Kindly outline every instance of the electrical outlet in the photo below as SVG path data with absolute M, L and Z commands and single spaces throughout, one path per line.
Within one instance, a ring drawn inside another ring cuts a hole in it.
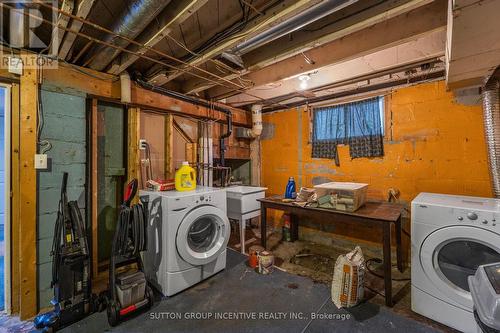
M 139 142 L 139 149 L 141 150 L 145 150 L 147 146 L 147 140 L 144 139 L 140 139 Z
M 47 169 L 48 165 L 48 159 L 47 154 L 35 154 L 35 169 Z

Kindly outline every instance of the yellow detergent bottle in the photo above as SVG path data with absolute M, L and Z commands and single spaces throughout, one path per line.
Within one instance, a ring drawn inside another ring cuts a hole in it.
M 184 161 L 180 169 L 176 171 L 175 178 L 175 187 L 177 191 L 190 191 L 196 189 L 196 174 L 194 168 L 190 167 L 188 162 Z

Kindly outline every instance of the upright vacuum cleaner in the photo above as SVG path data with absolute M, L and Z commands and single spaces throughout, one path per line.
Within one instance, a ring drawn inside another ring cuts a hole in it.
M 131 202 L 137 191 L 138 181 L 135 179 L 128 184 L 126 188 L 124 201 L 120 208 L 120 213 L 116 227 L 112 245 L 112 250 L 109 269 L 109 286 L 107 304 L 107 309 L 108 321 L 111 326 L 116 326 L 120 321 L 133 314 L 151 307 L 154 302 L 154 295 L 152 290 L 146 281 L 143 263 L 140 253 L 147 249 L 147 237 L 146 235 L 148 203 L 146 198 L 142 199 L 142 204 L 136 204 L 131 206 Z M 135 266 L 135 268 L 130 269 L 131 266 Z M 124 270 L 125 266 L 130 268 Z
M 46 331 L 55 331 L 79 320 L 94 311 L 97 306 L 97 298 L 91 294 L 90 258 L 85 225 L 80 210 L 76 201 L 68 201 L 66 189 L 69 174 L 64 172 L 58 211 L 54 231 L 52 250 L 51 254 L 53 258 L 52 267 L 52 279 L 51 286 L 54 290 L 54 297 L 51 302 L 54 307 L 54 310 L 37 316 L 34 321 L 35 327 Z

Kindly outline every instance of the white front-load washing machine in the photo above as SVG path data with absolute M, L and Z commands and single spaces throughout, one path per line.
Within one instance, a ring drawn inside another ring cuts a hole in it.
M 473 303 L 468 283 L 468 277 L 475 274 L 476 269 L 481 265 L 500 261 L 500 200 L 474 197 L 425 193 L 420 193 L 412 202 L 412 231 L 411 235 L 412 251 L 411 291 L 412 301 L 412 310 L 425 316 L 463 332 L 471 333 L 477 331 L 473 313 Z
M 171 296 L 207 278 L 224 269 L 226 264 L 226 248 L 230 234 L 230 225 L 226 213 L 226 193 L 225 189 L 199 187 L 195 190 L 186 192 L 168 191 L 162 192 L 140 191 L 141 200 L 148 199 L 148 213 L 147 234 L 148 248 L 143 254 L 144 268 L 148 279 L 164 296 Z

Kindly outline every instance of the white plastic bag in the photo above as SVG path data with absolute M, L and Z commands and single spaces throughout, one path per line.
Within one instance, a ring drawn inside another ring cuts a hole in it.
M 338 308 L 345 307 L 351 307 L 356 305 L 363 299 L 364 293 L 364 284 L 365 262 L 360 246 L 356 246 L 354 250 L 344 255 L 340 255 L 337 259 L 334 270 L 331 293 L 333 302 Z

